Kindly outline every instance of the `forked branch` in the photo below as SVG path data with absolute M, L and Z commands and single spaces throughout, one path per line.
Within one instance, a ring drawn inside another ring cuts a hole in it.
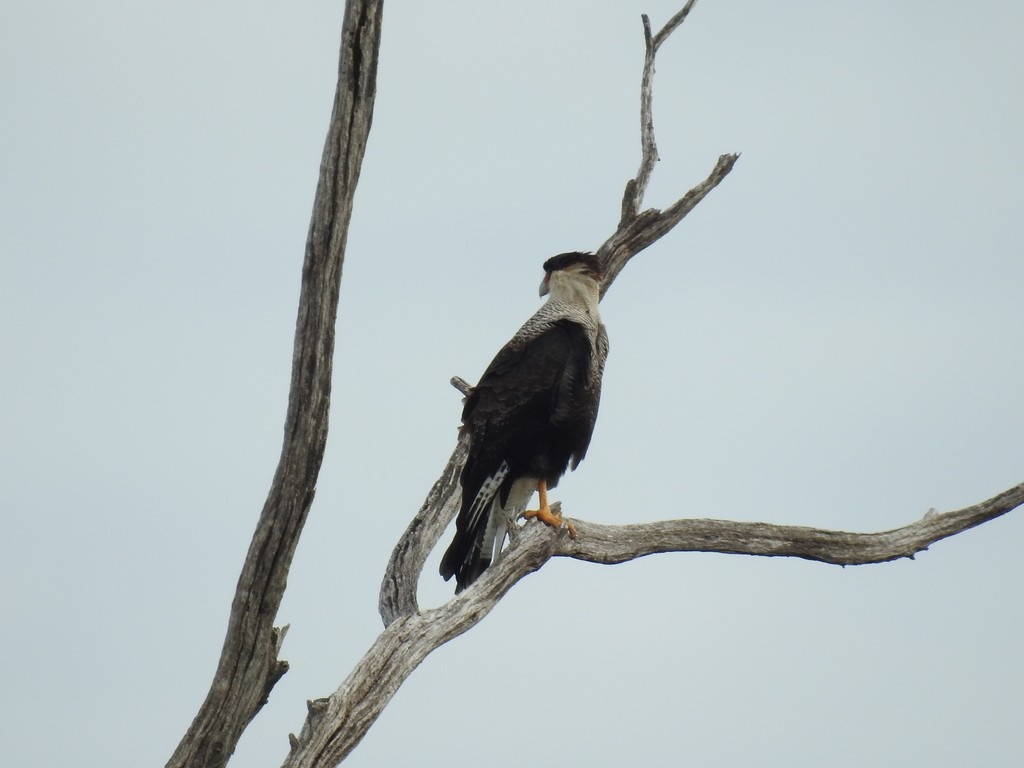
M 637 175 L 627 186 L 623 197 L 620 227 L 637 216 L 656 162 L 659 158 L 657 152 L 653 122 L 653 81 L 655 58 L 658 48 L 671 33 L 683 23 L 697 0 L 689 0 L 681 10 L 671 18 L 657 35 L 652 34 L 650 20 L 646 13 L 642 15 L 645 43 L 645 55 L 641 86 L 641 134 L 642 153 L 640 165 Z
M 645 55 L 641 81 L 640 127 L 641 159 L 636 177 L 627 182 L 623 193 L 620 219 L 616 230 L 597 251 L 604 265 L 605 279 L 602 289 L 602 297 L 624 266 L 635 255 L 662 237 L 673 228 L 713 189 L 729 174 L 738 158 L 738 154 L 726 154 L 719 157 L 709 176 L 664 210 L 652 209 L 641 210 L 655 165 L 659 159 L 653 123 L 653 81 L 657 51 L 664 42 L 687 18 L 697 0 L 688 0 L 684 7 L 668 21 L 657 34 L 653 34 L 648 15 L 642 15 L 645 43 Z

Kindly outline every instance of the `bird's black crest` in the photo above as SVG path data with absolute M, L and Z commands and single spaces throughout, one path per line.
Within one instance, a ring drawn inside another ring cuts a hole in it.
M 568 252 L 551 257 L 544 263 L 543 268 L 547 274 L 564 269 L 570 266 L 579 265 L 583 266 L 587 274 L 599 282 L 603 277 L 603 270 L 599 258 L 593 254 L 580 252 Z

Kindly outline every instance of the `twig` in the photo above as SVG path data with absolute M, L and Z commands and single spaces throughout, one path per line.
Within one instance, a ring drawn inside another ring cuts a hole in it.
M 658 48 L 685 20 L 697 0 L 689 0 L 682 10 L 675 14 L 657 34 L 653 36 L 648 15 L 642 15 L 645 44 L 645 56 L 641 84 L 641 163 L 636 177 L 627 185 L 623 198 L 620 228 L 636 217 L 642 204 L 656 162 L 660 159 L 658 155 L 653 124 L 653 79 L 655 68 L 655 58 Z
M 641 140 L 641 161 L 637 174 L 632 183 L 627 185 L 623 200 L 620 228 L 636 217 L 644 198 L 654 166 L 659 159 L 656 145 L 653 121 L 653 81 L 656 50 L 651 32 L 649 17 L 645 13 L 642 17 L 645 42 L 645 56 L 641 82 L 640 132 Z
M 620 272 L 633 257 L 669 232 L 712 190 L 729 174 L 738 158 L 739 154 L 727 154 L 719 157 L 709 176 L 690 190 L 672 205 L 663 211 L 647 209 L 619 226 L 615 233 L 598 249 L 597 254 L 602 260 L 605 276 L 602 286 L 602 298 Z M 627 184 L 627 189 L 636 182 L 632 181 Z
M 660 46 L 672 33 L 676 29 L 684 22 L 695 4 L 697 0 L 689 0 L 683 8 L 673 16 L 657 34 L 653 38 L 653 47 L 656 52 Z
M 472 389 L 471 385 L 459 376 L 453 376 L 450 381 L 453 387 L 460 391 L 464 395 L 468 395 Z

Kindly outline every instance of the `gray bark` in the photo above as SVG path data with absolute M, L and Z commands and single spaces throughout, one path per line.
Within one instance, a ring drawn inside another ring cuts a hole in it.
M 245 728 L 267 700 L 272 688 L 289 667 L 277 657 L 286 630 L 273 627 L 298 539 L 313 500 L 327 437 L 335 330 L 342 266 L 354 195 L 372 119 L 383 0 L 351 0 L 346 4 L 336 96 L 324 149 L 305 254 L 294 345 L 292 374 L 281 457 L 238 581 L 221 656 L 209 692 L 181 742 L 167 764 L 168 768 L 215 768 L 226 764 Z

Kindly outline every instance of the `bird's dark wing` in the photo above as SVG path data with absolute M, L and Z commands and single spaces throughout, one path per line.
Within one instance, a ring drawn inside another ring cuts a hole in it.
M 471 438 L 470 454 L 463 477 L 463 488 L 469 499 L 474 498 L 484 481 L 495 473 L 504 461 L 512 470 L 501 493 L 507 494 L 509 483 L 526 470 L 544 471 L 544 457 L 536 455 L 551 438 L 572 428 L 580 418 L 579 405 L 592 351 L 585 329 L 576 322 L 561 319 L 535 337 L 516 344 L 516 338 L 499 352 L 467 399 L 463 411 L 463 423 Z
M 554 475 L 554 483 L 564 470 L 571 454 L 581 452 L 572 443 L 571 434 L 580 434 L 578 405 L 593 352 L 585 329 L 575 321 L 559 320 L 534 337 L 518 335 L 501 349 L 466 399 L 463 411 L 463 428 L 470 436 L 469 454 L 461 477 L 463 494 L 456 535 L 443 560 L 441 574 L 447 578 L 465 569 L 481 572 L 489 562 L 490 552 L 482 553 L 492 499 L 496 493 L 504 506 L 513 481 L 521 477 Z M 582 428 L 587 443 L 594 426 Z M 481 554 L 486 555 L 486 562 L 480 563 Z

